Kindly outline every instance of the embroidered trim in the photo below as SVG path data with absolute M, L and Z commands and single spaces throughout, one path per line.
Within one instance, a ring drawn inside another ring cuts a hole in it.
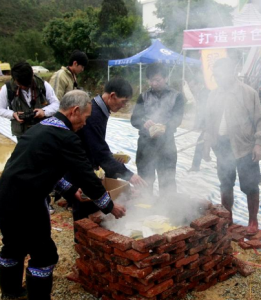
M 12 267 L 18 264 L 18 261 L 17 261 L 13 259 L 4 258 L 0 257 L 0 265 L 6 267 Z
M 49 277 L 52 273 L 55 266 L 56 265 L 52 265 L 47 267 L 41 268 L 36 268 L 28 267 L 28 270 L 31 272 L 32 276 L 44 278 Z
M 61 194 L 62 193 L 68 191 L 72 186 L 72 184 L 63 178 L 59 180 L 55 186 L 54 190 L 55 188 L 55 192 L 56 191 Z
M 43 124 L 42 125 L 52 126 L 65 129 L 67 130 L 71 130 L 64 124 L 64 122 L 55 117 L 52 117 L 45 119 L 39 123 Z
M 106 193 L 104 193 L 102 197 L 97 200 L 94 200 L 95 205 L 96 205 L 101 209 L 103 209 L 107 207 L 110 201 L 111 200 L 109 195 L 107 191 Z

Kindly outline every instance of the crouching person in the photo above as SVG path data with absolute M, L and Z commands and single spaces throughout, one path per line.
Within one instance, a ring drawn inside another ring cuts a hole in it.
M 0 227 L 3 237 L 3 245 L 0 257 L 0 285 L 2 293 L 2 299 L 14 299 L 47 300 L 51 299 L 53 269 L 58 260 L 57 248 L 51 237 L 51 231 L 50 218 L 46 204 L 45 198 L 53 189 L 56 183 L 65 173 L 70 172 L 81 189 L 106 214 L 111 213 L 118 219 L 126 213 L 124 207 L 113 203 L 100 181 L 95 175 L 83 149 L 79 137 L 74 133 L 82 127 L 91 113 L 91 102 L 86 92 L 75 90 L 66 94 L 61 101 L 59 112 L 52 117 L 44 120 L 31 128 L 22 136 L 11 157 L 6 164 L 0 180 Z M 29 254 L 30 258 L 26 274 L 26 281 L 27 291 L 22 288 L 22 282 L 25 256 Z M 76 190 L 70 192 L 77 194 Z

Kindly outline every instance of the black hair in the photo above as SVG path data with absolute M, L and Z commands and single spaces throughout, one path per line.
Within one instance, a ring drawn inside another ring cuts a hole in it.
M 81 66 L 86 67 L 88 63 L 88 59 L 87 55 L 83 52 L 79 50 L 74 50 L 71 55 L 69 59 L 69 66 L 72 66 L 74 61 L 75 61 L 79 64 L 77 65 L 83 65 Z
M 15 80 L 21 85 L 28 87 L 31 85 L 33 77 L 33 70 L 29 63 L 25 62 L 19 62 L 12 67 L 11 72 L 12 79 Z
M 159 74 L 164 78 L 166 78 L 168 75 L 167 69 L 166 69 L 165 65 L 158 63 L 152 63 L 154 64 L 149 64 L 146 69 L 146 75 L 147 79 L 149 79 L 154 76 L 158 74 Z
M 125 97 L 127 98 L 132 97 L 133 93 L 133 90 L 129 82 L 123 79 L 124 78 L 114 78 L 107 82 L 107 83 L 104 88 L 104 92 L 108 93 L 115 92 L 117 96 L 117 97 L 122 98 L 120 97 Z

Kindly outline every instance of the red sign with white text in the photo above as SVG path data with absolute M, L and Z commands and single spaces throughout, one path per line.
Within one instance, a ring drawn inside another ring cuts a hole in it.
M 185 30 L 184 33 L 183 45 L 183 49 L 194 49 L 217 48 L 229 48 L 246 47 L 261 46 L 261 25 L 250 25 L 246 26 L 235 26 L 227 27 L 211 28 L 207 28 L 191 30 Z

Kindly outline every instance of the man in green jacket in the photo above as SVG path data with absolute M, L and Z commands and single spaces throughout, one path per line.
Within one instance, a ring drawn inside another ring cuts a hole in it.
M 78 86 L 77 81 L 77 75 L 84 71 L 88 63 L 88 59 L 87 55 L 83 52 L 78 50 L 74 50 L 69 59 L 69 63 L 67 67 L 62 66 L 60 70 L 54 73 L 50 80 L 50 84 L 53 88 L 58 99 L 61 100 L 64 95 L 68 92 L 74 89 L 77 89 Z

